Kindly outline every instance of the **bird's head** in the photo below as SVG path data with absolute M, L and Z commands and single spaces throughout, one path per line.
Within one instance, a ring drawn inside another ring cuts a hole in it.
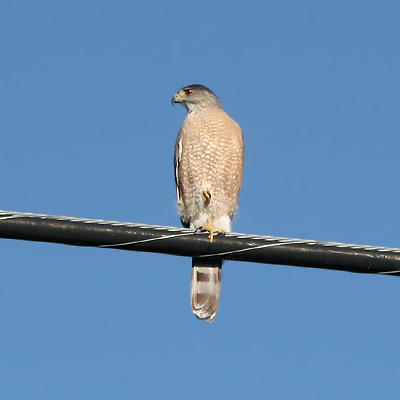
M 206 87 L 202 85 L 196 84 L 192 84 L 184 87 L 177 92 L 173 97 L 171 101 L 173 106 L 176 103 L 182 103 L 189 112 L 197 108 L 215 106 L 219 108 L 223 108 L 218 98 L 211 90 Z

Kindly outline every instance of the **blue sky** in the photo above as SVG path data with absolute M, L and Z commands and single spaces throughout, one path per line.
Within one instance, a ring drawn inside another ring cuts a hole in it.
M 174 141 L 185 114 L 183 107 L 171 108 L 170 99 L 177 89 L 189 83 L 204 83 L 218 94 L 228 112 L 242 125 L 246 142 L 246 168 L 234 231 L 400 247 L 399 184 L 400 104 L 399 2 L 393 1 L 257 1 L 183 2 L 82 1 L 78 2 L 23 1 L 2 3 L 0 18 L 0 129 L 1 209 L 178 226 L 172 164 Z M 160 399 L 239 399 L 248 398 L 295 399 L 398 399 L 400 315 L 400 280 L 395 277 L 370 276 L 320 270 L 228 262 L 224 266 L 220 313 L 212 325 L 194 319 L 189 306 L 190 260 L 171 256 L 0 240 L 0 397 L 6 399 Z

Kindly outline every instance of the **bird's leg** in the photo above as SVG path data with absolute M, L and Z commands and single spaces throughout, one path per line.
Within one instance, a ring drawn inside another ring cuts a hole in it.
M 203 233 L 205 231 L 209 232 L 209 236 L 210 242 L 213 242 L 215 233 L 220 233 L 225 234 L 226 232 L 225 230 L 221 229 L 214 229 L 213 224 L 213 218 L 211 215 L 210 218 L 207 224 L 207 225 L 201 227 L 200 229 Z
M 205 200 L 205 207 L 208 207 L 209 203 L 210 205 L 211 197 L 211 193 L 208 189 L 207 191 L 203 191 L 203 195 Z

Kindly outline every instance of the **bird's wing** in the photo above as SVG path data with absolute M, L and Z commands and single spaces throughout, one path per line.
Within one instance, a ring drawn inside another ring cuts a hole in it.
M 182 142 L 180 132 L 179 133 L 176 142 L 175 146 L 174 157 L 174 165 L 175 181 L 176 185 L 177 197 L 178 202 L 182 201 L 182 196 L 180 183 L 179 178 L 180 167 L 181 163 L 182 149 Z

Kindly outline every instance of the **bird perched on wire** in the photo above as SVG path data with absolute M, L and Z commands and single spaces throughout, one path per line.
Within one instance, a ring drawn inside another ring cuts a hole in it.
M 230 232 L 232 219 L 237 208 L 239 191 L 241 187 L 244 156 L 244 146 L 242 132 L 239 124 L 226 113 L 218 97 L 209 89 L 202 85 L 194 84 L 182 88 L 172 97 L 172 104 L 181 103 L 188 111 L 176 141 L 174 160 L 178 210 L 183 227 L 209 232 L 209 240 L 213 243 L 215 233 L 221 233 Z M 221 274 L 222 258 L 192 258 L 191 296 L 191 309 L 198 318 L 210 322 L 214 320 L 218 310 L 221 286 Z

